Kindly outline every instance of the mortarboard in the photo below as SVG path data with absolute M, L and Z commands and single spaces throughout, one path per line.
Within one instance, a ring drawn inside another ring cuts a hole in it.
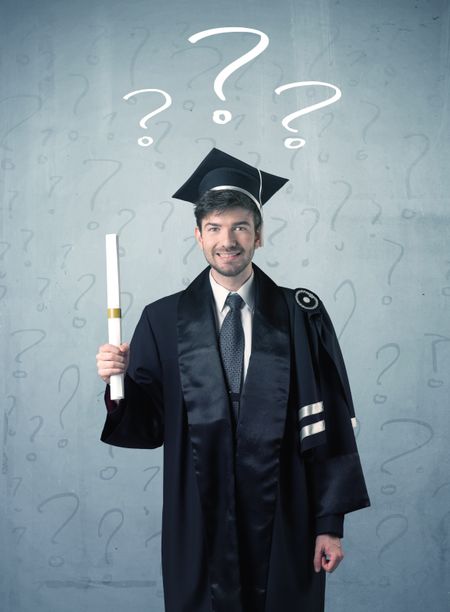
M 172 197 L 191 202 L 195 204 L 207 190 L 234 190 L 242 192 L 253 200 L 259 209 L 289 180 L 260 170 L 216 148 L 213 148 L 183 185 Z

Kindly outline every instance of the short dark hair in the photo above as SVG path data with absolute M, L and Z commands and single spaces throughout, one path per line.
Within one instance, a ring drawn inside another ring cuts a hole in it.
M 256 232 L 260 229 L 262 222 L 262 217 L 260 212 L 253 200 L 243 193 L 235 190 L 227 189 L 218 191 L 209 190 L 204 193 L 195 205 L 194 213 L 199 230 L 201 230 L 202 221 L 208 215 L 213 212 L 221 213 L 228 209 L 240 207 L 253 213 L 255 230 Z

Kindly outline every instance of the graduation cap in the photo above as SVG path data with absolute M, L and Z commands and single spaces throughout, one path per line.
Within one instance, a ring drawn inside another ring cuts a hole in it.
M 216 148 L 213 148 L 183 185 L 172 197 L 191 202 L 195 204 L 206 191 L 234 190 L 244 193 L 255 203 L 260 211 L 263 206 L 289 179 L 276 176 L 260 170 Z

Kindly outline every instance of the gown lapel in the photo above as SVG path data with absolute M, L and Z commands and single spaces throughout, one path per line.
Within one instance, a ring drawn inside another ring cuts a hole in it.
M 290 338 L 289 313 L 282 290 L 254 264 L 255 276 L 255 309 L 253 321 L 252 351 L 241 401 L 237 433 L 236 466 L 236 482 L 239 540 L 241 559 L 244 608 L 252 612 L 264 610 L 274 514 L 278 488 L 279 464 L 280 449 L 285 427 L 290 383 Z
M 241 599 L 235 501 L 234 461 L 234 443 L 231 424 L 229 403 L 219 351 L 214 312 L 214 306 L 208 268 L 201 273 L 181 295 L 178 308 L 177 332 L 178 336 L 178 358 L 181 382 L 187 413 L 188 424 L 193 453 L 193 458 L 204 518 L 208 555 L 212 603 L 214 612 L 241 612 Z
M 218 345 L 213 298 L 209 280 L 209 268 L 203 271 L 183 293 L 179 301 L 178 320 L 178 354 L 181 382 L 185 402 L 195 470 L 204 514 L 213 607 L 215 612 L 263 612 L 264 608 L 269 564 L 271 538 L 278 485 L 279 458 L 287 411 L 290 375 L 290 341 L 288 308 L 281 290 L 255 265 L 255 310 L 253 320 L 252 351 L 241 401 L 239 418 L 235 437 L 233 434 L 228 397 Z

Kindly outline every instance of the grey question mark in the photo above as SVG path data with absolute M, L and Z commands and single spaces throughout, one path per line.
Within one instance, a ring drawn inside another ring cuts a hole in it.
M 109 549 L 111 541 L 115 534 L 119 531 L 123 524 L 124 520 L 124 515 L 121 509 L 117 508 L 112 508 L 104 513 L 100 520 L 98 527 L 98 536 L 99 538 L 103 537 L 103 525 L 108 516 L 119 516 L 119 520 L 117 525 L 111 532 L 106 542 L 104 556 L 106 564 L 109 565 L 112 563 L 110 554 L 109 553 Z
M 32 417 L 28 420 L 31 421 L 38 420 L 38 424 L 34 431 L 32 433 L 30 437 L 30 442 L 33 443 L 35 439 L 38 432 L 39 432 L 43 425 L 44 421 L 43 417 L 39 415 Z M 31 452 L 26 455 L 26 459 L 31 462 L 35 462 L 37 458 L 37 454 L 35 452 Z
M 80 381 L 80 371 L 78 366 L 74 364 L 71 364 L 64 369 L 61 374 L 58 381 L 58 393 L 61 393 L 62 381 L 66 374 L 71 371 L 75 371 L 75 376 L 74 380 L 75 382 L 73 390 L 70 391 L 69 397 L 63 405 L 60 411 L 59 417 L 59 421 L 62 429 L 64 430 L 64 425 L 62 416 L 67 407 L 74 397 L 79 387 Z M 63 438 L 58 441 L 58 448 L 65 448 L 68 443 L 68 438 Z M 70 390 L 70 384 L 69 387 Z
M 450 338 L 439 334 L 425 333 L 424 336 L 429 337 L 438 338 L 431 342 L 432 362 L 432 368 L 435 375 L 438 371 L 437 345 L 443 343 L 450 342 Z M 430 378 L 427 383 L 429 387 L 434 388 L 442 386 L 445 382 L 443 380 L 432 378 Z
M 388 285 L 391 286 L 391 281 L 393 272 L 396 267 L 401 260 L 404 254 L 404 246 L 401 244 L 391 240 L 383 238 L 384 241 L 395 246 L 399 248 L 399 253 L 398 257 L 394 261 L 394 262 L 389 270 L 388 275 Z M 392 303 L 392 296 L 385 295 L 382 299 L 382 305 L 388 305 Z
M 415 167 L 428 152 L 430 147 L 430 139 L 425 134 L 419 133 L 414 133 L 404 136 L 405 139 L 417 138 L 421 139 L 424 146 L 423 147 L 419 154 L 407 168 L 406 175 L 406 187 L 407 199 L 422 197 L 420 196 L 413 195 L 411 187 L 411 177 L 412 171 Z
M 396 533 L 383 545 L 378 553 L 378 560 L 381 564 L 380 560 L 383 554 L 408 531 L 409 524 L 406 516 L 402 514 L 396 513 L 398 514 L 392 514 L 384 518 L 377 524 L 376 529 L 376 535 L 380 538 L 380 531 L 382 526 L 390 522 L 400 520 L 402 524 Z M 391 583 L 388 577 L 383 577 L 380 582 L 380 586 L 387 586 Z
M 136 212 L 134 210 L 130 209 L 122 209 L 117 213 L 120 215 L 124 215 L 122 214 L 127 213 L 130 215 L 129 219 L 118 228 L 117 233 L 120 238 L 122 230 L 130 223 L 131 223 L 136 216 Z M 124 247 L 120 245 L 119 250 L 119 256 L 122 257 L 126 255 L 126 251 Z
M 376 353 L 377 361 L 381 352 L 387 349 L 394 349 L 395 354 L 392 360 L 388 362 L 387 366 L 384 367 L 378 376 L 376 381 L 377 385 L 381 385 L 381 379 L 384 374 L 393 367 L 398 360 L 401 353 L 399 345 L 395 343 L 387 343 L 379 348 Z M 379 394 L 375 394 L 373 400 L 375 404 L 380 404 L 385 403 L 387 399 L 386 395 Z
M 95 207 L 97 198 L 100 192 L 110 180 L 112 180 L 117 173 L 121 170 L 122 166 L 122 162 L 117 160 L 107 159 L 87 159 L 82 161 L 84 165 L 91 162 L 110 163 L 115 164 L 116 168 L 103 180 L 94 192 L 91 198 L 90 203 L 90 209 L 93 213 Z M 88 223 L 87 227 L 89 230 L 93 230 L 98 229 L 100 223 L 93 221 Z
M 23 233 L 29 234 L 25 241 L 23 245 L 23 249 L 25 253 L 28 253 L 28 246 L 35 234 L 33 230 L 23 229 L 19 230 Z M 24 265 L 28 267 L 31 266 L 31 262 L 32 261 L 29 260 L 25 261 Z
M 332 231 L 336 232 L 336 224 L 339 214 L 343 208 L 346 203 L 352 195 L 352 185 L 346 181 L 340 180 L 336 180 L 338 181 L 333 181 L 333 184 L 336 185 L 340 184 L 344 185 L 346 189 L 346 193 L 345 193 L 343 198 L 332 217 L 330 226 Z M 343 250 L 344 244 L 342 241 L 340 247 L 334 246 L 338 250 Z
M 287 222 L 285 219 L 277 217 L 271 217 L 271 219 L 275 221 L 280 222 L 280 226 L 275 230 L 268 236 L 268 242 L 273 246 L 274 246 L 273 239 L 274 237 L 284 230 L 287 224 Z M 270 261 L 266 260 L 267 265 L 271 267 L 275 267 L 279 265 L 279 261 L 272 262 L 268 262 Z
M 45 277 L 37 277 L 37 280 L 44 281 L 43 287 L 39 292 L 39 296 L 42 297 L 44 293 L 50 284 L 50 279 Z M 40 312 L 44 311 L 45 305 L 45 304 L 41 302 L 36 307 L 36 309 Z
M 415 452 L 429 443 L 434 435 L 432 427 L 426 422 L 415 419 L 407 418 L 400 418 L 398 419 L 391 419 L 382 424 L 380 428 L 381 431 L 388 425 L 403 423 L 409 423 L 414 425 L 418 425 L 425 428 L 428 432 L 429 436 L 425 441 L 419 444 L 415 444 L 412 448 L 397 454 L 383 462 L 380 467 L 380 471 L 384 473 L 392 476 L 392 472 L 387 469 L 386 465 L 391 463 L 405 456 Z M 396 491 L 395 485 L 390 485 L 392 493 Z M 420 467 L 415 471 L 421 471 Z M 388 494 L 386 490 L 382 493 Z
M 78 278 L 78 282 L 85 278 L 91 278 L 90 282 L 87 287 L 79 296 L 76 300 L 73 307 L 78 312 L 78 305 L 80 301 L 88 292 L 92 288 L 96 281 L 96 276 L 91 273 L 86 273 Z M 79 317 L 73 317 L 72 324 L 73 327 L 79 329 L 85 326 L 87 322 L 85 318 Z
M 66 244 L 61 246 L 62 249 L 65 249 L 65 251 L 62 264 L 61 264 L 60 268 L 63 269 L 66 267 L 66 260 L 69 254 L 72 250 L 73 248 L 73 244 Z
M 37 101 L 37 108 L 27 115 L 22 119 L 18 122 L 9 127 L 9 128 L 5 133 L 0 143 L 0 146 L 7 151 L 12 151 L 13 149 L 4 144 L 8 136 L 15 130 L 22 125 L 42 109 L 43 101 L 41 97 L 34 95 L 20 94 L 22 95 L 9 96 L 0 100 L 0 104 L 8 100 L 15 100 L 23 98 L 30 99 Z
M 54 533 L 51 538 L 51 544 L 57 544 L 58 542 L 56 538 L 59 534 L 69 523 L 73 518 L 79 509 L 80 501 L 78 495 L 72 492 L 66 493 L 56 494 L 46 499 L 37 506 L 38 512 L 43 513 L 43 507 L 49 503 L 61 499 L 70 499 L 74 501 L 74 506 L 70 513 L 64 521 Z M 61 567 L 65 562 L 64 557 L 51 555 L 49 558 L 48 563 L 51 567 Z
M 197 242 L 194 236 L 189 236 L 185 238 L 184 237 L 184 242 L 190 241 L 194 241 L 192 245 L 188 250 L 183 257 L 182 262 L 183 260 L 183 264 L 187 265 L 188 256 L 194 251 L 197 245 Z
M 133 90 L 135 86 L 135 70 L 137 59 L 140 53 L 150 37 L 150 32 L 146 27 L 140 26 L 136 26 L 138 27 L 134 27 L 131 36 L 134 37 L 135 33 L 142 30 L 145 34 L 143 40 L 139 43 L 134 52 L 130 62 L 130 66 L 129 70 L 130 76 L 130 80 Z
M 373 115 L 370 119 L 364 126 L 362 132 L 362 139 L 365 145 L 367 142 L 367 133 L 369 129 L 378 119 L 380 115 L 380 107 L 374 103 L 363 100 L 360 102 L 369 106 L 375 109 L 375 111 Z M 356 155 L 356 159 L 361 160 L 365 160 L 369 157 L 365 150 L 359 150 Z
M 163 220 L 161 226 L 161 233 L 163 233 L 167 222 L 173 213 L 174 209 L 174 203 L 169 201 L 163 201 L 158 204 L 160 205 L 165 205 L 165 204 L 169 205 L 169 209 L 170 209 L 167 215 Z M 162 254 L 162 250 L 160 247 L 158 250 L 159 254 Z
M 340 291 L 345 287 L 349 287 L 350 289 L 353 300 L 353 302 L 350 313 L 347 318 L 342 327 L 338 335 L 338 339 L 340 340 L 352 317 L 356 309 L 357 303 L 357 297 L 355 288 L 353 283 L 350 279 L 346 279 L 338 286 L 333 295 L 335 303 L 337 300 L 337 296 Z
M 310 241 L 311 234 L 313 230 L 319 222 L 320 214 L 318 210 L 313 208 L 306 208 L 301 211 L 302 217 L 306 213 L 312 213 L 315 218 L 313 223 L 306 233 L 305 239 L 306 243 Z M 306 258 L 302 260 L 302 266 L 305 267 L 309 265 L 309 260 L 310 259 Z
M 22 364 L 21 356 L 32 348 L 36 346 L 42 342 L 46 338 L 47 334 L 44 330 L 40 329 L 19 329 L 11 332 L 11 336 L 15 336 L 16 334 L 31 333 L 36 333 L 40 334 L 40 338 L 36 341 L 31 343 L 18 353 L 16 355 L 14 361 L 17 363 Z M 24 370 L 15 370 L 12 375 L 16 378 L 23 378 L 27 377 L 28 373 Z

